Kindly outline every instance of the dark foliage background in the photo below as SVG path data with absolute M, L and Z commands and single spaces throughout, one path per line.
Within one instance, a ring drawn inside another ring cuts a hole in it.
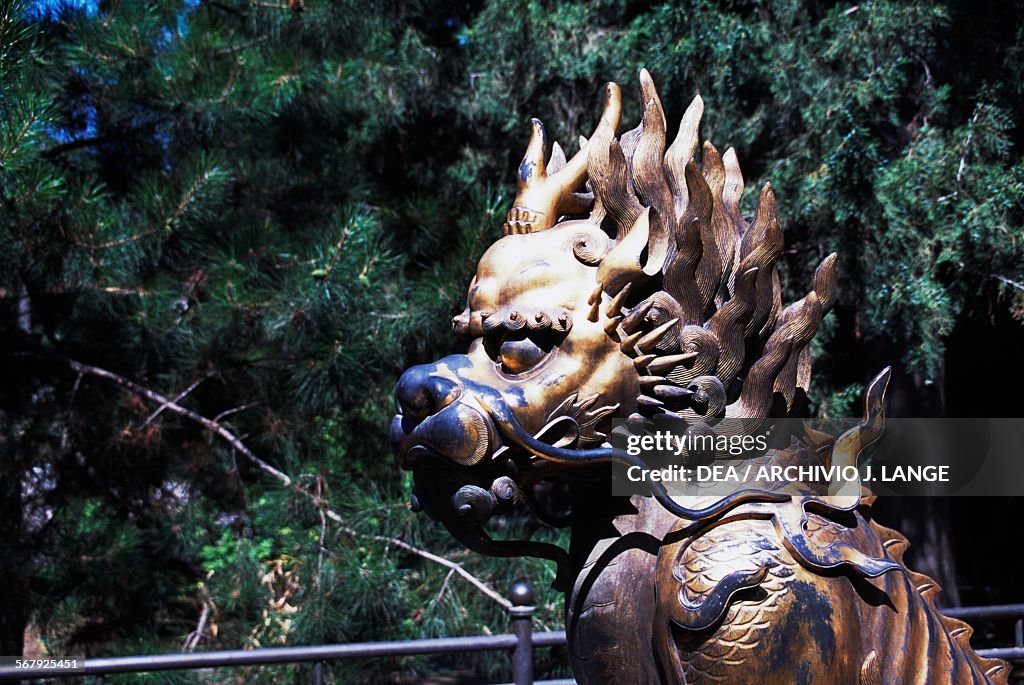
M 892 400 L 895 415 L 1019 416 L 1024 342 L 1024 164 L 1022 158 L 1024 11 L 1020 3 L 937 0 L 853 2 L 689 0 L 677 3 L 412 0 L 402 3 L 197 0 L 0 2 L 0 655 L 29 652 L 116 654 L 501 632 L 508 627 L 501 608 L 443 567 L 385 541 L 390 537 L 444 555 L 504 591 L 520 575 L 544 587 L 554 573 L 541 561 L 490 561 L 460 550 L 444 533 L 408 511 L 409 480 L 396 469 L 386 441 L 391 389 L 401 369 L 452 349 L 447 318 L 459 309 L 477 257 L 499 233 L 530 116 L 540 116 L 570 153 L 597 122 L 601 82 L 614 79 L 632 93 L 640 66 L 651 70 L 673 122 L 697 92 L 707 104 L 703 136 L 736 149 L 751 189 L 770 179 L 781 202 L 787 239 L 784 267 L 789 284 L 806 283 L 821 256 L 839 251 L 843 296 L 816 342 L 815 411 L 828 416 L 850 413 L 866 379 L 891 362 L 897 371 Z M 941 577 L 951 603 L 1021 600 L 1013 583 L 1023 569 L 998 538 L 999 518 L 1020 519 L 1016 500 L 882 502 L 883 513 L 914 538 L 918 567 Z M 362 663 L 332 672 L 337 682 L 416 681 L 439 674 L 507 679 L 503 657 L 461 656 Z M 250 454 L 188 418 L 88 369 L 111 371 L 229 429 Z M 541 594 L 540 628 L 561 625 L 561 599 Z M 304 680 L 302 668 L 246 672 L 245 681 Z M 564 674 L 564 655 L 553 652 L 538 673 Z M 153 675 L 151 681 L 194 681 L 195 675 Z M 290 488 L 251 459 L 290 477 Z M 640 115 L 635 97 L 627 105 L 627 121 Z

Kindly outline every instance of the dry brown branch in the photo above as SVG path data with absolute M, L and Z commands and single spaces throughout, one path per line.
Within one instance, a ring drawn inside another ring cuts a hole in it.
M 349 526 L 340 514 L 330 508 L 322 498 L 300 486 L 289 476 L 261 459 L 246 446 L 239 437 L 217 422 L 180 405 L 172 399 L 158 393 L 114 372 L 49 352 L 66 363 L 75 373 L 106 379 L 121 387 L 158 404 L 165 410 L 186 418 L 206 428 L 220 437 L 237 452 L 262 471 L 280 482 L 297 494 L 313 501 L 326 517 L 335 522 L 341 531 L 352 537 L 383 543 L 387 546 L 396 548 L 442 566 L 459 575 L 479 591 L 506 609 L 511 609 L 512 603 L 460 564 L 396 538 L 364 533 Z
M 213 375 L 212 371 L 202 376 L 187 387 L 172 400 L 176 403 L 181 401 L 203 382 Z M 141 427 L 145 427 L 158 417 L 166 408 L 166 405 L 161 405 L 144 421 Z
M 210 614 L 210 603 L 204 600 L 202 609 L 197 624 L 196 629 L 187 636 L 183 645 L 183 651 L 193 651 L 201 639 L 205 631 L 207 622 Z

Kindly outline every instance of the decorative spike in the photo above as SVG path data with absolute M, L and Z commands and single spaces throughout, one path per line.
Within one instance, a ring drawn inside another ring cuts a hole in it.
M 638 396 L 637 401 L 641 407 L 651 407 L 649 408 L 663 407 L 664 403 L 660 400 L 643 394 Z
M 624 331 L 628 334 L 635 332 L 642 324 L 647 314 L 654 305 L 654 299 L 648 299 L 636 307 L 623 319 L 622 324 Z
M 614 316 L 604 323 L 604 329 L 607 334 L 617 341 L 619 340 L 617 329 L 619 324 L 623 318 L 622 316 Z
M 639 433 L 644 431 L 653 426 L 653 422 L 639 413 L 632 413 L 627 419 L 627 426 L 633 433 Z
M 643 330 L 639 330 L 622 339 L 620 346 L 622 351 L 627 354 L 632 354 L 637 343 L 644 334 Z
M 622 305 L 628 296 L 631 289 L 632 283 L 626 283 L 610 302 L 606 308 L 606 316 L 611 317 L 616 317 L 619 315 Z
M 688 389 L 672 385 L 663 385 L 654 386 L 654 395 L 658 398 L 666 400 L 676 400 L 687 399 L 693 396 L 694 392 Z
M 653 330 L 638 341 L 637 348 L 641 353 L 649 353 L 675 326 L 679 320 L 678 318 L 673 318 Z
M 599 301 L 603 292 L 603 284 L 599 282 L 596 287 L 589 296 L 587 302 L 591 305 Z
M 587 317 L 589 321 L 596 323 L 600 317 L 600 307 L 601 303 L 599 299 L 592 303 L 592 304 Z
M 650 389 L 658 385 L 668 383 L 667 379 L 662 376 L 650 375 L 642 375 L 639 379 L 639 384 L 642 391 L 646 392 Z
M 589 139 L 585 136 L 581 135 L 579 137 L 579 145 L 580 149 L 584 148 L 587 144 Z
M 663 374 L 688 361 L 695 359 L 699 356 L 699 352 L 688 352 L 680 354 L 661 356 L 650 363 L 648 367 L 648 372 L 654 374 Z
M 965 625 L 960 625 L 950 630 L 950 635 L 953 639 L 957 639 L 958 637 L 967 633 L 967 637 L 966 641 L 969 641 L 970 634 L 969 634 L 972 630 L 969 626 Z
M 652 354 L 646 354 L 635 358 L 634 361 L 634 365 L 638 372 L 643 373 L 650 362 L 656 358 L 656 355 Z

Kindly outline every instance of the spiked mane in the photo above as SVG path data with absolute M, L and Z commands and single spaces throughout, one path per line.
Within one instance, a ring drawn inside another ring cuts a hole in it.
M 784 245 L 775 197 L 769 184 L 762 189 L 753 222 L 748 223 L 739 211 L 744 182 L 734 149 L 721 153 L 709 142 L 703 143 L 700 167 L 695 160 L 703 101 L 697 96 L 683 115 L 675 141 L 667 147 L 665 114 L 649 73 L 642 69 L 639 82 L 645 112 L 639 127 L 618 134 L 622 95 L 617 84 L 607 83 L 603 116 L 591 140 L 581 139 L 581 149 L 569 162 L 556 142 L 550 159 L 545 163 L 547 145 L 542 122 L 532 119 L 532 137 L 518 174 L 518 193 L 503 230 L 507 234 L 533 233 L 554 228 L 559 220 L 590 211 L 586 220 L 604 229 L 612 245 L 596 263 L 598 287 L 591 297 L 591 320 L 597 321 L 604 305 L 607 330 L 635 360 L 641 379 L 640 408 L 676 409 L 704 420 L 726 417 L 760 418 L 793 412 L 805 397 L 810 378 L 809 342 L 835 299 L 835 254 L 828 256 L 818 268 L 809 294 L 783 309 L 776 264 Z

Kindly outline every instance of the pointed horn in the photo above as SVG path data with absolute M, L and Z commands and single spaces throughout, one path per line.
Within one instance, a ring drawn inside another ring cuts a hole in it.
M 552 197 L 550 185 L 544 182 L 548 179 L 545 165 L 546 147 L 546 132 L 543 124 L 538 118 L 531 118 L 531 137 L 517 173 L 517 194 L 503 229 L 504 235 L 529 233 L 551 227 L 555 220 L 552 215 L 558 198 Z
M 654 396 L 663 400 L 677 401 L 683 399 L 687 399 L 691 397 L 695 394 L 693 390 L 672 385 L 661 384 L 654 387 Z
M 621 340 L 620 345 L 622 352 L 628 355 L 632 355 L 635 350 L 636 343 L 644 335 L 644 331 L 639 330 L 631 334 Z
M 504 234 L 536 232 L 551 228 L 563 213 L 585 211 L 584 205 L 590 202 L 588 197 L 573 192 L 583 181 L 587 174 L 590 146 L 585 144 L 575 156 L 555 171 L 559 161 L 554 158 L 550 175 L 544 163 L 546 152 L 546 138 L 543 124 L 537 119 L 531 119 L 532 133 L 526 153 L 520 165 L 517 181 L 518 192 L 504 229 Z M 621 115 L 621 94 L 616 84 L 607 84 L 604 110 L 593 139 L 601 135 L 611 140 Z

